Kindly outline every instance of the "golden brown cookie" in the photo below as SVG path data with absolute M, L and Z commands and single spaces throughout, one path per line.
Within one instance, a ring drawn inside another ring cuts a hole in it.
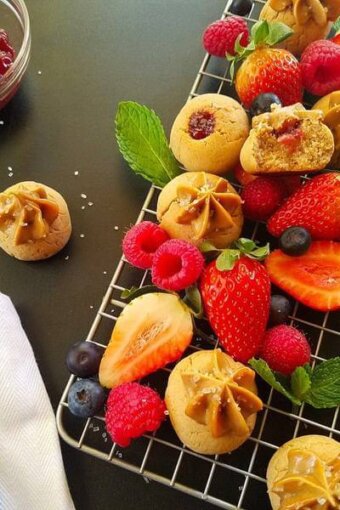
M 203 172 L 189 172 L 176 177 L 165 186 L 159 196 L 157 207 L 157 217 L 163 229 L 172 237 L 187 240 L 198 246 L 204 240 L 211 242 L 218 248 L 228 247 L 234 240 L 239 238 L 243 224 L 242 202 L 240 197 L 228 181 L 221 177 Z
M 172 424 L 180 440 L 189 448 L 196 452 L 204 454 L 222 454 L 238 448 L 250 435 L 255 425 L 257 412 L 262 409 L 262 402 L 257 396 L 254 371 L 233 359 L 219 349 L 211 351 L 199 351 L 181 360 L 175 367 L 170 375 L 165 397 L 167 407 Z
M 34 261 L 48 258 L 55 254 L 63 248 L 69 240 L 72 230 L 70 217 L 67 205 L 62 196 L 55 190 L 45 185 L 31 181 L 26 181 L 15 184 L 0 194 L 0 247 L 8 254 L 20 260 L 29 261 Z
M 203 94 L 187 102 L 176 118 L 172 127 L 170 138 L 170 146 L 177 160 L 189 171 L 204 171 L 221 175 L 234 168 L 238 161 L 241 148 L 249 133 L 249 124 L 247 114 L 241 105 L 235 100 L 227 96 L 216 94 Z
M 328 126 L 332 133 L 334 138 L 335 148 L 330 164 L 335 169 L 340 169 L 340 89 L 339 91 L 335 91 L 325 96 L 318 101 L 313 107 L 313 109 L 317 109 L 322 111 L 324 115 L 324 123 Z
M 319 435 L 308 435 L 293 439 L 282 446 L 270 460 L 267 471 L 267 479 L 268 491 L 273 510 L 284 510 L 305 509 L 309 508 L 315 510 L 336 510 L 340 508 L 340 443 L 328 437 Z
M 283 22 L 294 30 L 294 34 L 278 45 L 280 47 L 286 49 L 295 55 L 300 56 L 306 47 L 313 41 L 326 38 L 330 30 L 331 26 L 330 22 L 335 20 L 340 14 L 340 8 L 338 0 L 267 0 L 260 14 L 260 19 L 266 20 L 270 22 Z
M 305 173 L 323 169 L 327 166 L 331 159 L 334 151 L 334 143 L 333 136 L 330 130 L 323 122 L 323 113 L 319 110 L 307 111 L 300 103 L 282 108 L 276 105 L 272 105 L 272 112 L 262 114 L 253 118 L 251 131 L 247 140 L 242 148 L 240 158 L 244 170 L 250 174 L 297 173 Z

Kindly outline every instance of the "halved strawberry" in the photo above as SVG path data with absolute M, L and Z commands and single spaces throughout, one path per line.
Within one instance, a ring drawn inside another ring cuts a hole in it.
M 274 250 L 266 259 L 265 264 L 272 282 L 292 296 L 298 301 L 308 306 L 313 309 L 321 311 L 331 311 L 340 309 L 340 244 L 332 241 L 315 241 L 304 255 L 296 257 L 292 257 L 285 254 L 280 250 Z
M 101 385 L 108 388 L 112 388 L 124 383 L 134 381 L 151 373 L 171 362 L 177 360 L 183 353 L 190 343 L 193 335 L 193 324 L 190 312 L 176 295 L 163 293 L 149 293 L 133 299 L 125 308 L 119 317 L 113 330 L 110 342 L 106 349 L 99 368 L 99 380 Z

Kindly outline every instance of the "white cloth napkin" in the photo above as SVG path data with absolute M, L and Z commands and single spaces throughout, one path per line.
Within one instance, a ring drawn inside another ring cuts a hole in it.
M 54 414 L 30 344 L 21 325 L 20 320 L 10 299 L 6 296 L 0 293 L 0 510 L 74 510 L 64 471 Z

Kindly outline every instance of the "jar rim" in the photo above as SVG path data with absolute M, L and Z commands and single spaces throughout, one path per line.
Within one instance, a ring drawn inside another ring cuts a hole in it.
M 28 65 L 30 54 L 31 41 L 30 24 L 30 20 L 27 8 L 24 0 L 4 0 L 3 3 L 8 5 L 13 11 L 23 29 L 23 39 L 18 53 L 13 63 L 8 70 L 3 76 L 0 82 L 0 99 L 4 98 L 10 93 L 13 86 L 17 81 L 20 81 Z

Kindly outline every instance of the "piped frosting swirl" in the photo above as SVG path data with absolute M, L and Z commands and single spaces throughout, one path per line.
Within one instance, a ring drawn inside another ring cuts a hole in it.
M 246 419 L 263 408 L 262 400 L 254 392 L 254 382 L 255 374 L 253 370 L 231 360 L 218 349 L 212 352 L 210 367 L 205 368 L 204 373 L 194 369 L 187 369 L 182 374 L 182 378 L 187 394 L 186 415 L 201 424 L 207 425 L 213 437 L 217 438 L 230 433 L 241 436 L 250 434 Z
M 296 20 L 299 25 L 305 25 L 309 20 L 313 19 L 316 24 L 322 26 L 326 25 L 328 20 L 327 13 L 327 9 L 323 4 L 321 0 L 269 0 L 269 4 L 271 8 L 278 12 L 283 11 L 288 8 L 292 7 L 294 16 Z
M 45 189 L 38 185 L 33 189 L 28 189 L 23 186 L 11 190 L 7 192 L 0 193 L 0 229 L 5 230 L 14 224 L 14 244 L 18 245 L 36 241 L 46 237 L 49 233 L 50 227 L 57 217 L 59 213 L 59 207 L 56 202 L 48 198 Z
M 287 472 L 284 477 L 274 483 L 272 491 L 280 497 L 280 505 L 279 510 L 340 510 L 340 457 L 339 455 L 328 464 L 324 462 L 315 454 L 307 450 L 297 449 L 292 449 L 287 452 L 288 460 L 288 467 Z

